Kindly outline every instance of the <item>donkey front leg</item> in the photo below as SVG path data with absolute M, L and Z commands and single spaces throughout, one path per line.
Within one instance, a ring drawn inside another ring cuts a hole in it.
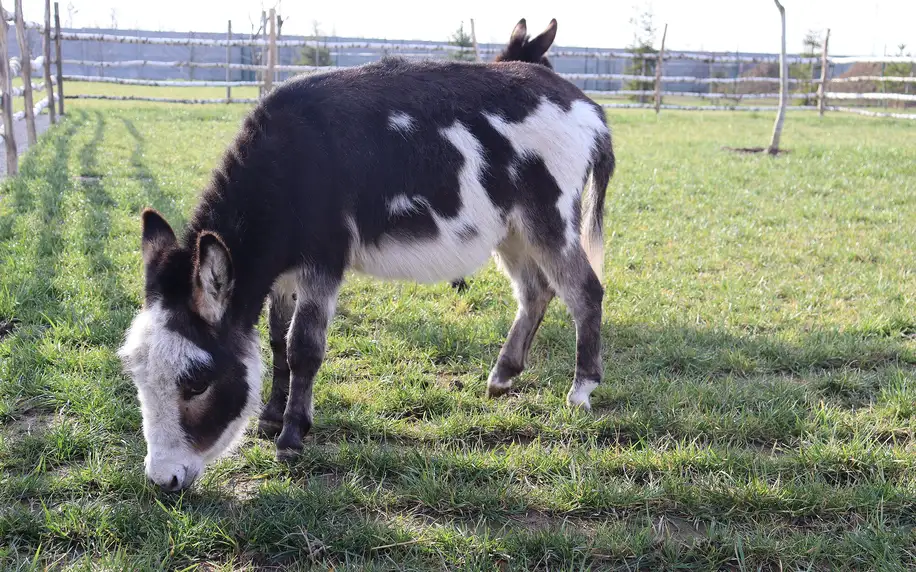
M 277 442 L 277 456 L 281 459 L 295 457 L 303 449 L 302 440 L 313 425 L 312 389 L 314 378 L 325 356 L 327 328 L 335 308 L 341 276 L 330 276 L 324 272 L 312 270 L 301 274 L 298 284 L 296 304 L 288 335 L 287 355 L 290 371 L 289 394 L 283 418 L 283 429 Z
M 295 307 L 295 280 L 284 278 L 279 280 L 270 294 L 268 319 L 270 344 L 272 352 L 273 370 L 273 379 L 270 396 L 267 405 L 261 412 L 258 428 L 260 434 L 268 438 L 275 438 L 282 430 L 284 412 L 286 408 L 290 384 L 290 370 L 287 357 L 287 337 Z

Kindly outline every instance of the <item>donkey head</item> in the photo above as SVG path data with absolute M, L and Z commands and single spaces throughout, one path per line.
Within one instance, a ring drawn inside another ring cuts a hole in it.
M 546 29 L 536 37 L 529 39 L 527 31 L 526 21 L 523 17 L 514 28 L 508 44 L 501 53 L 496 56 L 495 61 L 519 61 L 540 64 L 552 69 L 552 66 L 545 55 L 551 46 L 555 38 L 557 30 L 557 19 L 552 19 Z
M 145 271 L 145 300 L 143 309 L 134 319 L 118 354 L 137 389 L 141 407 L 143 432 L 147 447 L 145 470 L 148 478 L 169 491 L 188 487 L 201 472 L 206 464 L 234 447 L 243 435 L 248 420 L 260 404 L 261 362 L 256 330 L 235 325 L 225 315 L 234 283 L 233 264 L 229 250 L 218 235 L 204 231 L 186 241 L 187 246 L 180 245 L 168 223 L 155 211 L 147 208 L 142 215 L 142 254 Z

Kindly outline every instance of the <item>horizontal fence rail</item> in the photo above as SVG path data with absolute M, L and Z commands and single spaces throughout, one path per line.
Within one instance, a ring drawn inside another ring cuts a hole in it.
M 143 86 L 176 87 L 238 87 L 259 86 L 262 82 L 252 81 L 214 81 L 172 80 L 150 80 L 106 77 L 75 75 L 63 75 L 65 81 L 75 81 L 95 83 L 102 83 Z
M 256 98 L 178 98 L 143 96 L 119 95 L 96 94 L 75 94 L 66 96 L 70 99 L 102 100 L 125 101 L 141 101 L 171 103 L 194 104 L 230 104 L 234 103 L 247 104 L 252 104 L 256 103 L 260 100 Z

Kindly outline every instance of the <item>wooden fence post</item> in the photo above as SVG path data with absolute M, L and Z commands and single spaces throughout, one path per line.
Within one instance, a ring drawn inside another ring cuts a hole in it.
M 59 11 L 58 2 L 54 1 L 55 38 L 56 64 L 57 80 L 58 102 L 58 111 L 60 116 L 64 116 L 64 104 L 63 81 L 62 65 L 61 46 L 61 37 Z
M 828 45 L 830 33 L 830 29 L 828 27 L 825 37 L 823 45 L 821 62 L 822 64 L 820 83 L 818 89 L 818 106 L 819 116 L 823 117 L 825 111 L 826 103 L 827 82 L 829 65 L 828 56 Z
M 662 85 L 662 70 L 664 54 L 664 49 L 667 30 L 667 24 L 666 22 L 664 29 L 659 52 L 657 56 L 655 86 L 655 111 L 658 116 L 659 110 L 660 112 Z
M 12 111 L 12 90 L 8 53 L 8 26 L 3 12 L 2 5 L 0 5 L 0 80 L 2 92 L 2 110 L 4 129 L 4 141 L 6 153 L 7 176 L 15 175 L 18 171 L 17 145 L 16 147 Z
M 261 18 L 261 27 L 259 37 L 262 41 L 267 38 L 267 12 L 262 9 Z M 259 87 L 259 97 L 264 95 L 264 92 L 266 81 L 265 77 L 266 73 L 262 68 L 259 72 L 261 85 Z M 265 52 L 263 46 L 258 48 L 258 65 L 262 67 L 266 65 Z
M 269 14 L 269 38 L 268 49 L 267 68 L 264 80 L 264 89 L 266 95 L 272 90 L 276 63 L 276 28 L 275 9 L 271 7 Z
M 14 15 L 18 42 L 20 48 L 21 68 L 21 75 L 23 82 L 24 111 L 27 130 L 27 140 L 30 147 L 37 143 L 37 137 L 34 114 L 34 106 L 31 77 L 31 55 L 29 49 L 27 31 L 23 15 L 22 0 L 14 0 L 15 11 Z
M 194 34 L 193 30 L 188 32 L 189 45 L 188 60 L 189 80 L 193 81 L 195 76 L 193 62 L 194 64 L 194 45 L 190 41 L 194 38 Z
M 51 50 L 50 45 L 51 41 L 50 14 L 50 0 L 45 0 L 44 26 L 43 35 L 43 51 L 44 61 L 43 65 L 44 71 L 45 89 L 48 100 L 48 110 L 50 123 L 53 124 L 57 123 L 54 90 L 51 72 Z
M 478 44 L 476 36 L 475 23 L 473 18 L 470 19 L 471 31 L 471 37 L 475 53 L 475 57 L 476 61 L 480 62 L 481 60 Z
M 231 81 L 231 71 L 230 67 L 231 63 L 231 46 L 227 44 L 226 53 L 226 82 Z M 232 29 L 231 20 L 228 21 L 227 36 L 227 40 L 232 41 Z M 227 85 L 226 87 L 226 91 L 227 105 L 231 97 L 231 86 Z

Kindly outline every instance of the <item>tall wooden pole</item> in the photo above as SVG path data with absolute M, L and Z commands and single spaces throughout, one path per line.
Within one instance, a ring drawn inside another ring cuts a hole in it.
M 61 46 L 61 38 L 59 10 L 58 2 L 54 1 L 55 38 L 56 64 L 57 78 L 58 104 L 58 111 L 60 116 L 64 116 L 64 104 L 63 81 L 62 65 Z
M 475 53 L 475 57 L 476 61 L 480 62 L 481 60 L 478 44 L 476 36 L 476 32 L 474 18 L 470 19 L 471 31 L 471 37 Z
M 662 87 L 662 70 L 667 29 L 667 24 L 666 22 L 664 29 L 659 52 L 658 52 L 656 68 L 655 93 L 655 111 L 657 115 L 659 112 L 662 99 L 661 95 Z
M 787 77 L 788 73 L 787 69 L 786 52 L 786 27 L 785 10 L 779 0 L 774 1 L 780 13 L 781 21 L 781 47 L 779 63 L 780 65 L 780 83 L 779 106 L 770 145 L 766 152 L 774 155 L 778 153 L 781 134 L 785 119 L 788 81 Z
M 30 147 L 37 143 L 37 137 L 34 114 L 34 107 L 31 77 L 31 57 L 29 49 L 27 32 L 23 15 L 22 0 L 15 0 L 15 21 L 18 41 L 20 49 L 21 67 L 21 76 L 23 80 L 23 87 L 24 109 L 27 131 L 27 140 Z
M 276 61 L 276 26 L 275 9 L 271 8 L 269 12 L 269 38 L 268 49 L 267 70 L 265 75 L 264 86 L 265 95 L 272 91 Z
M 818 106 L 819 116 L 823 117 L 825 111 L 826 103 L 827 82 L 829 65 L 828 58 L 828 45 L 830 33 L 830 29 L 828 27 L 825 37 L 823 45 L 821 62 L 822 66 L 821 72 L 820 83 L 818 89 Z
M 230 68 L 231 60 L 231 46 L 227 45 L 226 52 L 226 81 L 227 83 L 231 81 L 231 72 Z M 232 41 L 232 27 L 231 20 L 228 21 L 227 36 L 227 40 Z M 226 92 L 227 104 L 231 98 L 231 86 L 227 85 L 226 88 Z
M 45 89 L 48 100 L 48 108 L 50 123 L 56 123 L 56 110 L 54 92 L 54 87 L 51 72 L 51 25 L 50 27 L 51 15 L 50 0 L 45 0 L 44 24 L 43 39 L 43 51 L 44 61 L 43 65 L 44 71 Z
M 16 147 L 12 113 L 11 76 L 8 55 L 8 28 L 2 6 L 0 4 L 0 79 L 2 95 L 0 95 L 4 128 L 4 140 L 6 155 L 7 176 L 17 175 L 18 169 L 17 146 Z
M 261 27 L 259 37 L 263 40 L 267 38 L 267 12 L 262 9 L 261 20 Z M 264 95 L 266 81 L 265 77 L 266 73 L 263 69 L 258 72 L 260 75 L 259 96 Z M 263 46 L 258 49 L 259 57 L 258 63 L 261 68 L 266 65 L 265 51 Z

